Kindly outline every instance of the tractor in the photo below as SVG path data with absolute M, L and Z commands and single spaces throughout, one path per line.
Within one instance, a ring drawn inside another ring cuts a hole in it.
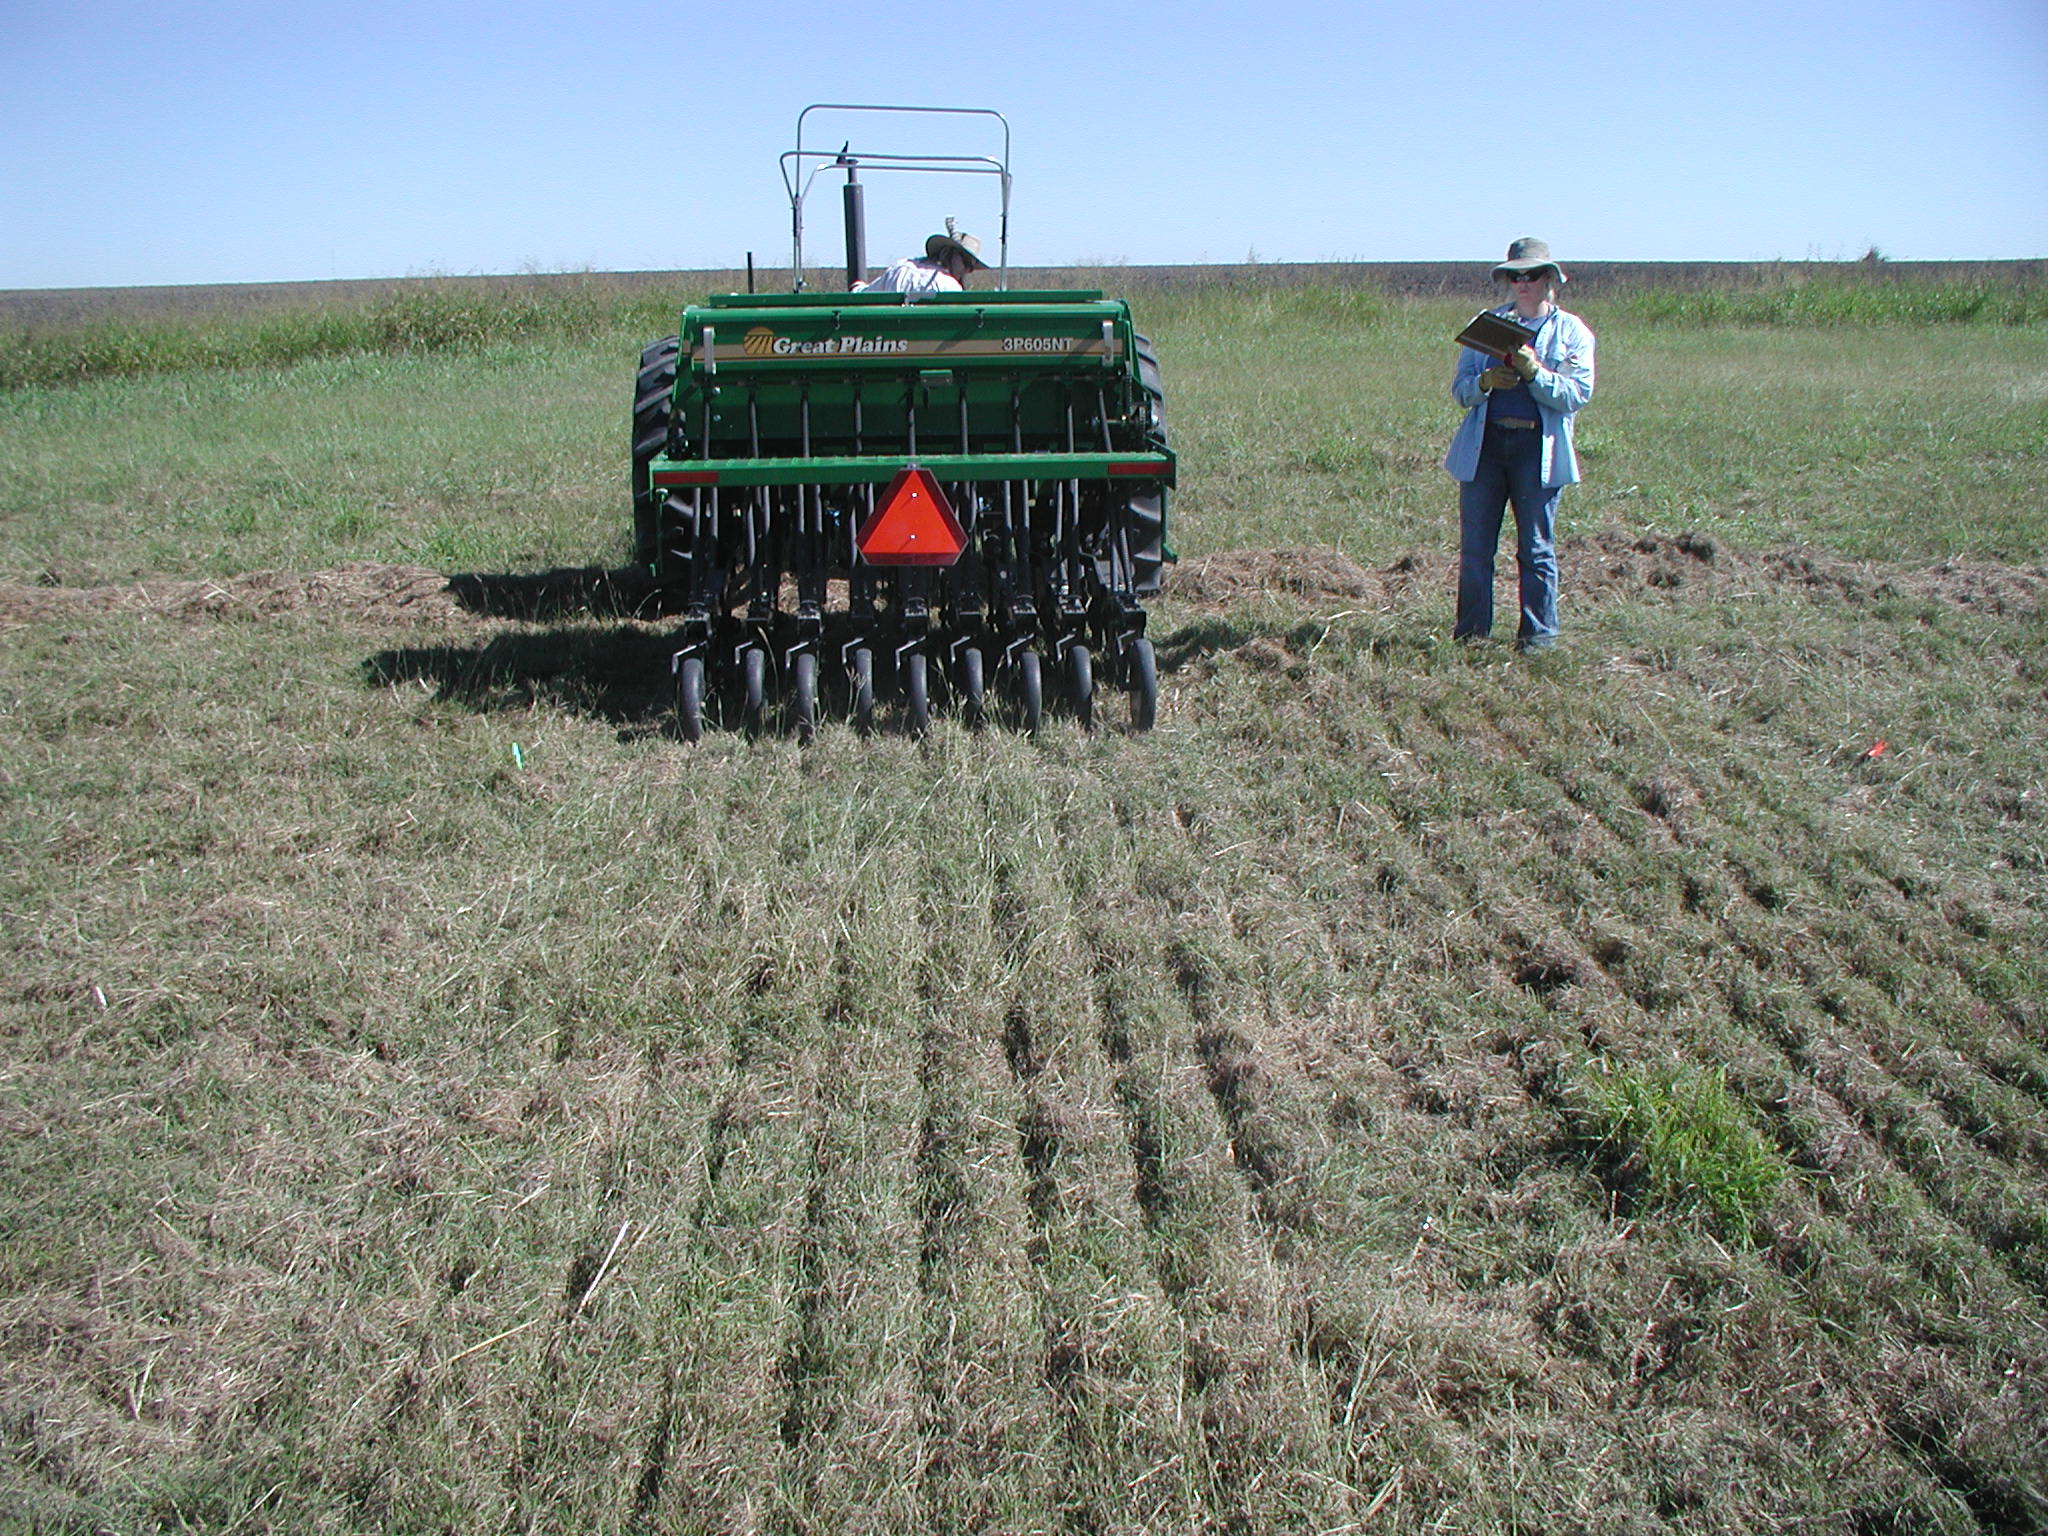
M 813 105 L 798 116 L 796 148 L 781 158 L 792 214 L 792 292 L 712 294 L 683 310 L 678 330 L 642 352 L 631 424 L 635 559 L 681 622 L 672 662 L 679 734 L 692 743 L 722 717 L 757 735 L 778 720 L 807 743 L 827 710 L 873 730 L 879 689 L 912 735 L 928 731 L 936 700 L 972 727 L 996 716 L 1035 733 L 1051 706 L 1093 726 L 1104 687 L 1128 694 L 1130 727 L 1149 730 L 1156 719 L 1159 675 L 1142 602 L 1159 591 L 1168 561 L 1166 502 L 1175 478 L 1156 354 L 1122 301 L 1091 290 L 1009 290 L 1009 127 L 999 114 L 982 109 Z M 912 294 L 850 291 L 865 275 L 861 171 L 945 171 L 991 177 L 1001 190 L 1000 249 L 992 290 Z M 1000 156 L 900 154 L 805 147 L 806 119 L 815 112 L 968 116 L 1001 124 Z M 806 282 L 803 207 L 819 173 L 846 172 L 847 291 L 813 291 Z

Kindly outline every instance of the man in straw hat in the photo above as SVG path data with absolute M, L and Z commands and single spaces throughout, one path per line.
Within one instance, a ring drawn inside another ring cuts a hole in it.
M 987 269 L 980 257 L 980 240 L 955 228 L 953 219 L 947 218 L 945 232 L 928 237 L 924 257 L 899 260 L 874 279 L 855 286 L 854 291 L 914 294 L 963 291 L 973 273 Z
M 1467 411 L 1450 444 L 1444 467 L 1460 484 L 1461 550 L 1455 639 L 1484 639 L 1492 628 L 1495 557 L 1505 510 L 1511 504 L 1516 520 L 1520 610 L 1516 647 L 1530 652 L 1552 646 L 1558 637 L 1555 515 L 1562 487 L 1580 480 L 1574 444 L 1574 416 L 1592 397 L 1595 379 L 1595 337 L 1588 326 L 1556 304 L 1557 288 L 1568 280 L 1543 240 L 1527 237 L 1515 240 L 1491 277 L 1507 286 L 1512 298 L 1491 312 L 1534 332 L 1532 340 L 1501 359 L 1466 346 L 1459 351 L 1452 388 L 1453 399 Z

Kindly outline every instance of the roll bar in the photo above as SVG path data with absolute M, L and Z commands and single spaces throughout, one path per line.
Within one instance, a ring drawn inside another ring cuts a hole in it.
M 814 103 L 799 112 L 795 148 L 780 155 L 780 168 L 790 200 L 792 224 L 792 281 L 795 292 L 805 289 L 803 205 L 817 174 L 830 167 L 846 168 L 850 185 L 857 169 L 996 176 L 1000 185 L 999 261 L 996 265 L 998 290 L 1007 288 L 1007 237 L 1012 179 L 1010 169 L 1010 127 L 1002 114 L 991 109 L 947 107 Z M 813 111 L 888 114 L 917 114 L 992 118 L 1002 127 L 1002 156 L 939 155 L 872 151 L 852 152 L 850 140 L 839 150 L 807 149 L 804 142 L 806 121 Z

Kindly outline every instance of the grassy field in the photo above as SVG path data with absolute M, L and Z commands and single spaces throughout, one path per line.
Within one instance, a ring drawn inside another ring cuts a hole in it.
M 625 556 L 625 433 L 638 315 L 321 353 L 269 366 L 182 366 L 0 393 L 0 1481 L 0 1531 L 1306 1533 L 2030 1533 L 2048 1526 L 2048 464 L 2047 324 L 1583 305 L 1602 338 L 1602 387 L 1581 428 L 1589 481 L 1565 496 L 1564 647 L 1536 658 L 1449 645 L 1454 496 L 1441 459 L 1455 303 L 1283 288 L 1147 294 L 1182 465 L 1156 733 L 967 731 L 677 744 L 667 728 L 666 627 L 611 605 L 593 571 Z M 557 602 L 519 618 L 489 596 L 549 570 Z

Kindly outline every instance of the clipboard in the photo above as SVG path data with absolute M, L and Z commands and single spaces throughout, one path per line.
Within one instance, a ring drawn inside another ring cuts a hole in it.
M 1532 345 L 1536 335 L 1535 331 L 1512 320 L 1489 311 L 1483 311 L 1473 317 L 1454 339 L 1458 344 L 1503 360 L 1522 347 Z

